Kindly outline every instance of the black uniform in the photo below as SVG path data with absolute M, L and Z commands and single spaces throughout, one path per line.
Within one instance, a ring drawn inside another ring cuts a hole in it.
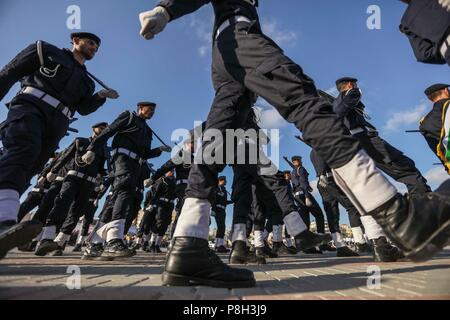
M 234 120 L 242 99 L 246 99 L 250 91 L 262 97 L 275 107 L 284 118 L 301 130 L 306 141 L 317 149 L 323 157 L 328 159 L 333 167 L 338 168 L 348 163 L 359 150 L 358 142 L 347 133 L 327 102 L 318 96 L 313 80 L 304 74 L 302 69 L 285 55 L 282 50 L 270 39 L 262 33 L 256 8 L 257 1 L 245 0 L 192 0 L 188 1 L 162 0 L 159 5 L 165 7 L 173 20 L 195 11 L 203 5 L 211 2 L 214 8 L 216 19 L 214 32 L 212 77 L 216 95 L 207 120 L 206 129 L 217 129 L 223 132 L 234 127 Z M 214 196 L 218 172 L 222 171 L 223 165 L 192 165 L 189 180 L 189 185 L 186 193 L 187 197 L 213 200 Z M 242 15 L 251 21 L 236 23 L 217 34 L 217 30 L 224 20 Z M 207 147 L 208 143 L 204 143 L 203 148 Z M 322 128 L 327 128 L 326 133 Z
M 42 187 L 38 185 L 34 186 L 32 190 L 28 193 L 27 198 L 21 203 L 18 214 L 18 219 L 17 221 L 19 222 L 30 212 L 35 208 L 38 207 L 46 193 L 48 192 L 50 185 L 50 184 L 47 180 L 44 185 Z
M 84 213 L 87 207 L 89 200 L 94 192 L 97 181 L 98 175 L 104 176 L 106 173 L 104 168 L 107 157 L 106 145 L 96 150 L 96 156 L 94 162 L 90 164 L 86 164 L 80 159 L 86 152 L 93 138 L 76 138 L 75 140 L 52 170 L 51 172 L 56 173 L 64 166 L 69 164 L 70 169 L 64 181 L 60 192 L 55 201 L 54 207 L 51 210 L 47 219 L 46 226 L 58 225 L 60 222 L 64 221 L 60 231 L 65 234 L 70 235 L 77 225 L 80 218 Z M 69 209 L 73 202 L 73 205 L 69 213 Z
M 308 178 L 309 174 L 303 166 L 298 168 L 293 168 L 291 175 L 291 180 L 295 199 L 300 208 L 301 208 L 300 213 L 303 220 L 309 229 L 310 223 L 310 218 L 309 214 L 311 213 L 314 217 L 316 221 L 317 231 L 319 233 L 325 233 L 325 224 L 323 212 L 315 199 L 311 193 L 312 190 L 310 186 Z M 312 205 L 311 207 L 306 206 L 306 197 L 311 201 Z
M 447 111 L 450 106 L 450 99 L 442 99 L 434 104 L 432 111 L 427 114 L 420 122 L 420 130 L 422 134 L 426 140 L 430 148 L 434 154 L 436 154 L 448 172 L 450 173 L 450 165 L 447 159 L 444 162 L 442 155 L 447 156 L 446 148 L 443 148 L 442 144 L 442 140 L 445 138 L 442 134 L 443 126 L 443 120 L 445 115 Z
M 340 232 L 340 226 L 339 222 L 340 218 L 339 204 L 341 204 L 347 211 L 349 218 L 350 226 L 354 228 L 362 226 L 359 213 L 348 198 L 336 184 L 333 177 L 333 174 L 330 167 L 318 155 L 313 149 L 311 155 L 311 161 L 316 171 L 318 178 L 322 175 L 327 178 L 327 185 L 325 188 L 318 184 L 318 189 L 322 197 L 324 208 L 327 218 L 329 229 L 331 233 L 336 233 Z
M 223 239 L 225 234 L 226 224 L 225 225 L 226 217 L 226 206 L 232 202 L 228 200 L 227 191 L 225 186 L 218 186 L 216 193 L 215 201 L 212 206 L 212 210 L 217 226 L 216 238 Z
M 414 161 L 405 155 L 380 137 L 375 127 L 366 120 L 365 111 L 365 107 L 361 100 L 361 92 L 357 87 L 346 92 L 341 93 L 334 103 L 334 110 L 339 117 L 343 120 L 345 125 L 355 137 L 359 140 L 363 148 L 367 153 L 375 162 L 378 168 L 397 181 L 403 183 L 407 186 L 409 193 L 425 193 L 431 191 L 425 179 L 416 167 Z M 328 163 L 328 158 L 321 157 Z
M 174 177 L 163 177 L 158 180 L 155 185 L 154 189 L 154 193 L 151 204 L 153 208 L 150 214 L 155 217 L 149 219 L 155 221 L 151 228 L 151 231 L 161 237 L 164 236 L 172 220 L 172 212 L 174 208 L 174 200 L 176 196 L 175 190 L 176 184 Z
M 450 13 L 445 10 L 438 2 L 438 0 L 411 0 L 401 22 L 400 30 L 408 37 L 417 60 L 420 62 L 435 64 L 444 64 L 447 62 L 450 66 L 450 51 L 448 48 L 444 57 L 440 51 L 443 43 L 447 38 L 449 48 L 450 46 L 450 41 L 448 38 L 450 34 Z
M 10 103 L 6 124 L 1 131 L 0 136 L 6 151 L 0 158 L 0 189 L 11 189 L 16 190 L 21 194 L 26 190 L 32 177 L 42 171 L 45 164 L 57 148 L 59 142 L 65 135 L 69 124 L 69 120 L 76 111 L 84 116 L 94 112 L 107 101 L 94 94 L 95 84 L 86 74 L 86 67 L 78 63 L 74 58 L 72 52 L 66 49 L 62 50 L 50 44 L 42 42 L 42 57 L 38 56 L 38 44 L 32 44 L 20 53 L 7 65 L 0 72 L 0 101 L 15 83 L 20 80 L 22 89 Z M 48 101 L 59 101 L 60 105 L 51 106 Z
M 124 112 L 93 141 L 87 150 L 94 151 L 105 145 L 108 139 L 114 136 L 112 144 L 112 158 L 114 170 L 114 180 L 113 184 L 115 200 L 112 215 L 112 221 L 126 219 L 127 216 L 132 215 L 135 207 L 136 195 L 136 188 L 140 181 L 141 167 L 147 159 L 157 157 L 161 155 L 161 149 L 151 149 L 152 135 L 152 131 L 146 123 L 145 119 L 139 117 L 136 113 L 128 111 Z

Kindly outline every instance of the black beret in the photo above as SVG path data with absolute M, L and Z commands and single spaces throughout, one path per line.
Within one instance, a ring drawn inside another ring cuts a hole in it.
M 425 90 L 425 94 L 426 96 L 430 96 L 432 94 L 440 90 L 447 88 L 449 88 L 450 86 L 449 84 L 434 84 Z
M 357 82 L 358 80 L 358 79 L 351 77 L 345 77 L 341 78 L 337 80 L 336 81 L 336 86 L 337 86 L 342 83 L 345 82 Z
M 156 107 L 156 103 L 152 102 L 144 101 L 142 102 L 138 102 L 137 106 L 151 106 Z
M 226 177 L 224 176 L 220 176 L 218 179 L 219 181 L 226 180 Z
M 293 156 L 291 159 L 291 161 L 295 161 L 296 160 L 301 161 L 302 159 L 302 157 L 300 156 Z
M 96 35 L 92 33 L 86 32 L 76 32 L 71 34 L 71 39 L 75 38 L 76 37 L 83 39 L 90 39 L 96 42 L 99 47 L 101 44 L 101 39 Z
M 291 174 L 291 171 L 287 170 L 283 171 L 283 174 Z
M 91 127 L 94 128 L 96 128 L 104 126 L 107 127 L 108 125 L 108 123 L 106 122 L 100 122 L 95 124 Z

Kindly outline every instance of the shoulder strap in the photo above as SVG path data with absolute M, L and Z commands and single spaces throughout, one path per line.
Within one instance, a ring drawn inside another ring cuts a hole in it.
M 41 67 L 44 67 L 45 60 L 44 59 L 42 44 L 42 41 L 38 40 L 40 41 L 37 41 L 36 45 L 37 47 L 37 51 Z

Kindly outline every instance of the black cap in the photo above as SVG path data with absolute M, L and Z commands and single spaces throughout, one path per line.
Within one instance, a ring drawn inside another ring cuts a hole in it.
M 291 161 L 295 161 L 296 160 L 301 161 L 302 159 L 302 157 L 300 156 L 293 156 L 291 159 Z
M 101 39 L 96 35 L 92 33 L 86 32 L 76 32 L 71 34 L 71 38 L 73 41 L 73 38 L 77 37 L 83 39 L 90 39 L 96 42 L 99 47 L 101 44 Z
M 284 170 L 286 171 L 283 171 L 283 174 L 287 175 L 285 174 L 291 174 L 291 171 L 287 170 Z
M 342 83 L 345 82 L 357 82 L 358 80 L 358 79 L 351 77 L 345 77 L 341 78 L 337 80 L 336 81 L 336 86 L 337 86 Z
M 224 176 L 219 176 L 218 180 L 220 180 L 218 181 L 226 180 L 226 177 Z
M 450 86 L 449 84 L 434 84 L 425 90 L 425 94 L 426 96 L 430 96 L 432 94 L 440 90 L 447 88 L 449 88 Z
M 156 107 L 156 103 L 152 102 L 144 101 L 142 102 L 138 102 L 137 106 L 139 107 L 140 106 L 151 106 Z
M 95 128 L 104 127 L 102 126 L 107 127 L 108 125 L 108 123 L 106 122 L 100 122 L 95 124 L 91 127 L 94 129 Z

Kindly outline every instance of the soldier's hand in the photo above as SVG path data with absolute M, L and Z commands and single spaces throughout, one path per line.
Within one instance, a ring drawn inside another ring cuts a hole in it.
M 450 12 L 450 0 L 440 0 L 438 1 L 441 6 L 445 9 Z
M 103 99 L 104 98 L 114 99 L 118 99 L 119 98 L 119 94 L 116 90 L 110 89 L 111 90 L 105 89 L 102 90 L 98 92 L 98 96 Z
M 319 177 L 319 181 L 318 183 L 320 187 L 325 188 L 328 186 L 328 181 L 326 177 L 327 176 L 322 175 Z
M 55 174 L 51 172 L 49 172 L 46 177 L 46 178 L 49 182 L 53 182 L 56 178 L 57 177 L 56 174 Z
M 141 28 L 140 33 L 142 37 L 147 40 L 153 39 L 155 35 L 163 31 L 166 26 L 170 20 L 170 15 L 164 7 L 158 6 L 153 9 L 153 10 L 145 12 L 140 13 L 139 18 L 141 24 Z
M 93 204 L 94 206 L 94 207 L 98 208 L 98 199 L 96 199 Z
M 41 177 L 39 178 L 37 183 L 39 187 L 43 187 L 46 180 L 46 179 L 45 177 Z
M 151 187 L 154 183 L 155 182 L 151 179 L 148 179 L 144 180 L 144 187 L 147 188 Z
M 159 149 L 163 152 L 171 152 L 172 150 L 173 149 L 169 146 L 161 146 Z
M 94 162 L 95 158 L 95 153 L 91 151 L 89 151 L 87 152 L 82 157 L 82 161 L 87 164 L 92 164 Z
M 308 207 L 312 207 L 313 205 L 312 201 L 308 198 L 310 197 L 306 197 L 305 200 L 305 205 Z

